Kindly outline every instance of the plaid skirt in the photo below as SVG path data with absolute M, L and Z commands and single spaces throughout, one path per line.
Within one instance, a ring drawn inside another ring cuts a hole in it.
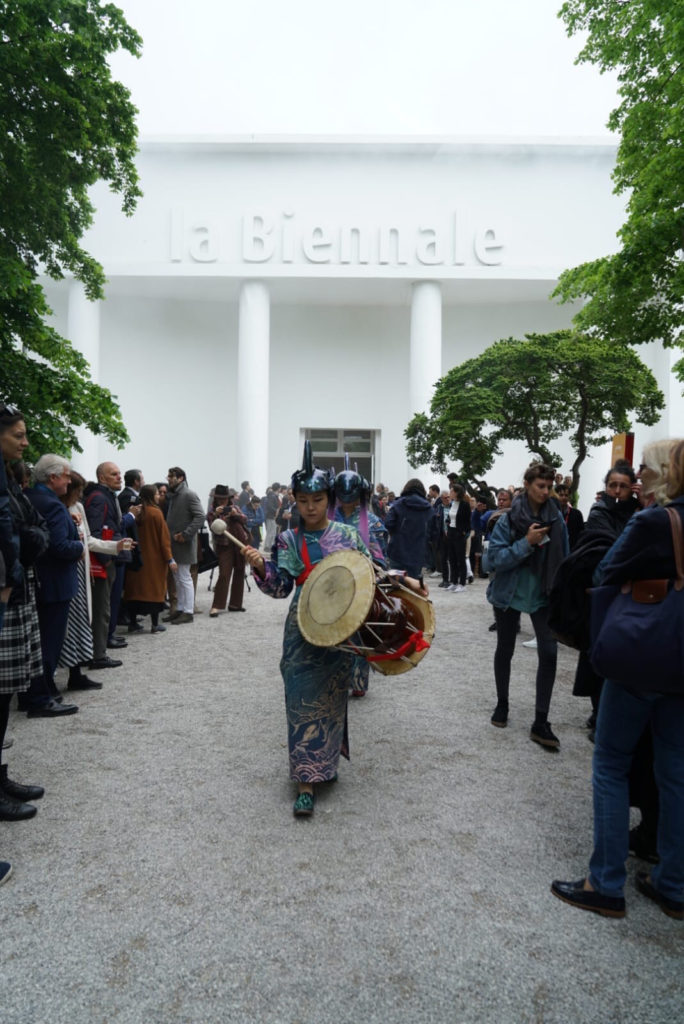
M 39 624 L 36 601 L 35 580 L 33 569 L 27 569 L 27 581 L 29 600 L 24 604 L 9 604 L 6 609 L 3 625 L 0 631 L 0 694 L 10 694 L 28 689 L 31 678 L 41 675 L 43 670 Z

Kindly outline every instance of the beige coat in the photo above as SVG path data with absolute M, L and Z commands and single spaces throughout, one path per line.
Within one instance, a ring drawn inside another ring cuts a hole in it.
M 90 568 L 90 552 L 112 555 L 116 556 L 118 541 L 114 540 L 102 540 L 91 535 L 84 508 L 80 502 L 75 502 L 68 510 L 71 515 L 75 519 L 80 538 L 84 544 L 85 552 L 85 566 L 86 590 L 89 618 L 92 622 L 92 602 Z M 80 515 L 80 522 L 77 521 Z

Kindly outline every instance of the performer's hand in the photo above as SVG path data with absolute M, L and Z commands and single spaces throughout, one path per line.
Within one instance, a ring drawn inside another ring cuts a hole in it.
M 265 560 L 258 550 L 250 546 L 244 547 L 243 554 L 245 559 L 255 572 L 263 579 L 265 578 Z
M 429 595 L 429 591 L 427 587 L 418 580 L 409 576 L 405 576 L 400 582 L 409 589 L 421 596 L 427 598 Z

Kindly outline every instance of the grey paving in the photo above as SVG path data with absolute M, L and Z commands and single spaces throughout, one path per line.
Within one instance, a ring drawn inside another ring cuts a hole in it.
M 563 649 L 551 718 L 563 748 L 554 756 L 529 741 L 536 655 L 519 647 L 514 661 L 511 720 L 506 731 L 491 728 L 493 635 L 481 580 L 460 596 L 433 590 L 439 636 L 418 669 L 393 679 L 372 675 L 369 697 L 350 705 L 352 760 L 319 796 L 313 820 L 293 820 L 278 658 L 286 602 L 246 593 L 247 613 L 208 618 L 207 578 L 202 576 L 198 599 L 205 612 L 192 625 L 131 637 L 122 668 L 99 673 L 106 689 L 80 697 L 81 713 L 65 720 L 11 718 L 10 775 L 48 787 L 34 821 L 1 826 L 0 855 L 14 862 L 15 875 L 0 891 L 2 950 L 0 1018 L 4 1024 L 412 1024 L 488 1022 L 657 1024 L 682 1020 L 684 929 L 633 891 L 634 861 L 629 864 L 628 917 L 616 922 L 564 906 L 549 894 L 551 878 L 579 878 L 585 872 L 591 838 L 590 746 L 584 728 L 587 704 L 570 695 L 575 656 Z

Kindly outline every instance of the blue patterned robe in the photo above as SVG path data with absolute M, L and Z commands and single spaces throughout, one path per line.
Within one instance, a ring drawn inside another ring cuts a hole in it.
M 285 624 L 282 656 L 280 666 L 284 683 L 291 779 L 300 782 L 313 783 L 331 780 L 337 772 L 340 753 L 348 759 L 347 710 L 348 693 L 353 684 L 354 656 L 332 648 L 317 647 L 308 643 L 300 633 L 297 621 L 297 607 L 301 587 L 297 586 Z M 273 551 L 275 558 L 265 563 L 265 580 L 254 574 L 259 590 L 276 598 L 286 598 L 295 586 L 295 579 L 306 569 L 297 548 L 302 538 L 289 530 L 277 535 Z M 345 549 L 358 550 L 368 556 L 368 551 L 354 528 L 333 522 L 323 531 L 303 532 L 312 566 L 334 552 Z

